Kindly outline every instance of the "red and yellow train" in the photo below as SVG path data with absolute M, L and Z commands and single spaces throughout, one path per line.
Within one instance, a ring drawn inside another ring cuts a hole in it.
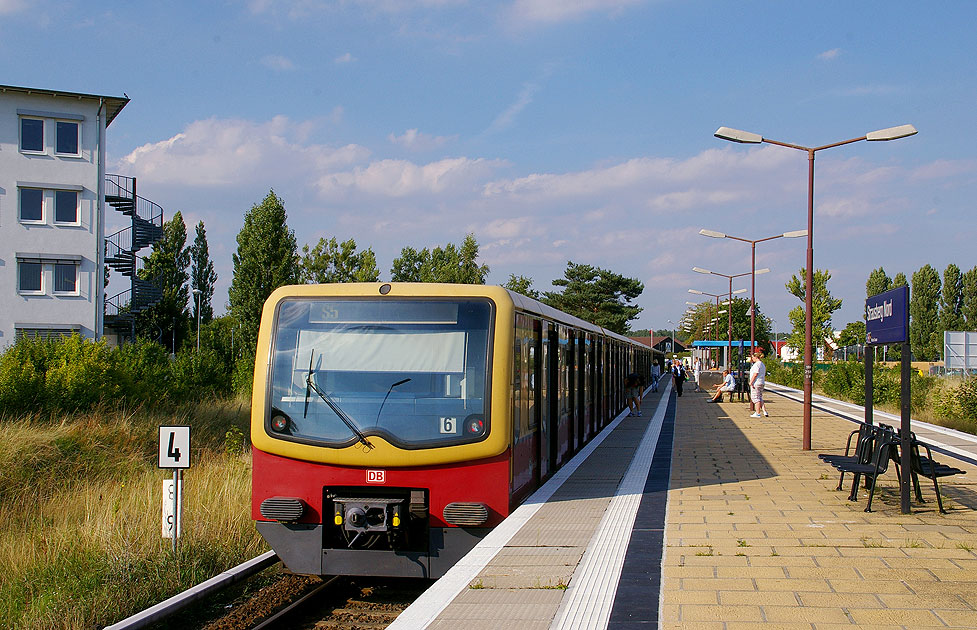
M 252 514 L 258 530 L 289 568 L 297 573 L 427 577 L 438 578 L 606 425 L 625 405 L 623 378 L 631 371 L 649 375 L 653 356 L 650 348 L 498 286 L 366 283 L 292 286 L 277 289 L 265 303 L 260 327 L 252 403 L 253 485 Z

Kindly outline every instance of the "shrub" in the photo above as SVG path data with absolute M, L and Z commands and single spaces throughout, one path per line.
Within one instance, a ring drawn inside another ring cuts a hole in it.
M 103 400 L 113 399 L 117 397 L 120 389 L 118 383 L 113 377 L 113 363 L 109 350 L 104 342 L 92 342 L 76 334 L 63 340 L 55 345 L 56 350 L 45 372 L 46 408 L 51 411 L 74 411 L 82 409 L 90 409 Z
M 823 388 L 826 395 L 859 404 L 864 404 L 865 379 L 864 374 L 864 365 L 856 362 L 843 362 L 832 365 L 823 376 Z
M 114 377 L 120 385 L 122 396 L 129 404 L 138 404 L 163 401 L 169 397 L 170 359 L 165 349 L 158 344 L 144 339 L 140 339 L 132 343 L 126 343 L 113 350 L 113 360 L 115 371 Z
M 185 351 L 178 354 L 171 367 L 172 373 L 172 394 L 182 400 L 195 400 L 210 396 L 226 395 L 230 387 L 230 380 L 226 365 L 215 352 L 205 349 L 200 352 L 192 351 Z
M 0 358 L 0 410 L 17 415 L 32 412 L 45 405 L 46 398 L 45 375 L 48 365 L 56 354 L 56 341 L 23 337 L 7 349 Z

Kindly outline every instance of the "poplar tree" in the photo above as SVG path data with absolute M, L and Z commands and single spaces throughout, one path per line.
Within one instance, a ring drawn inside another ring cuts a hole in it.
M 136 325 L 140 335 L 158 341 L 167 348 L 179 347 L 186 335 L 188 324 L 188 313 L 187 309 L 189 290 L 187 286 L 190 255 L 186 245 L 186 227 L 181 214 L 178 210 L 170 220 L 163 224 L 163 237 L 153 245 L 151 254 L 145 259 L 143 267 L 136 274 L 140 280 L 152 282 L 160 288 L 161 296 L 157 302 L 136 317 Z
M 882 267 L 881 267 L 872 271 L 866 283 L 866 298 L 877 295 L 893 288 L 893 283 Z
M 975 267 L 964 273 L 962 280 L 962 297 L 961 312 L 965 322 L 966 329 L 970 331 L 977 331 L 977 265 Z
M 297 248 L 294 232 L 287 227 L 287 217 L 283 201 L 271 190 L 260 204 L 256 204 L 246 213 L 243 226 L 237 237 L 237 252 L 232 255 L 233 267 L 233 276 L 229 292 L 230 313 L 240 326 L 241 346 L 250 357 L 254 357 L 261 313 L 265 300 L 277 287 L 296 283 L 298 279 Z
M 939 327 L 941 331 L 962 331 L 964 326 L 964 319 L 962 313 L 962 303 L 963 275 L 957 265 L 950 263 L 945 269 L 939 307 Z M 942 338 L 940 341 L 942 346 Z
M 191 264 L 190 279 L 191 290 L 199 290 L 199 295 L 194 295 L 191 304 L 193 322 L 195 327 L 198 320 L 202 324 L 209 323 L 213 318 L 212 298 L 217 277 L 213 262 L 209 256 L 209 250 L 204 223 L 203 221 L 199 221 L 195 229 L 195 238 L 193 244 L 189 248 Z
M 938 307 L 940 296 L 940 278 L 938 272 L 928 264 L 912 274 L 912 282 L 909 308 L 910 314 L 910 342 L 913 355 L 916 360 L 925 361 L 939 359 L 943 339 L 936 340 L 939 333 Z

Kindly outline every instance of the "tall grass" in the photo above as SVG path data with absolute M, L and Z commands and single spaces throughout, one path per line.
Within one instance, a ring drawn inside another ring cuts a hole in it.
M 168 412 L 147 409 L 105 410 L 81 415 L 0 417 L 0 625 L 14 629 L 79 629 L 107 625 L 261 552 L 264 548 L 250 521 L 250 454 L 245 450 L 248 406 L 245 401 L 229 400 L 180 406 Z M 179 555 L 170 553 L 170 541 L 161 538 L 162 480 L 171 475 L 156 468 L 159 424 L 189 424 L 193 430 L 192 467 L 184 476 L 184 526 Z

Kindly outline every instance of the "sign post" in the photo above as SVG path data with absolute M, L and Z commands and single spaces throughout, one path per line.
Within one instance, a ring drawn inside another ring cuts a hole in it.
M 874 359 L 874 346 L 897 343 L 902 345 L 901 359 L 901 415 L 900 438 L 901 460 L 900 465 L 903 472 L 901 483 L 901 510 L 904 515 L 911 512 L 911 378 L 911 348 L 909 342 L 909 287 L 905 285 L 868 298 L 865 305 L 866 335 L 866 398 L 865 402 L 866 416 L 866 423 L 871 424 L 873 397 L 870 360 Z
M 182 531 L 182 470 L 190 468 L 190 426 L 159 426 L 159 447 L 158 468 L 173 470 L 173 480 L 163 480 L 162 537 L 172 539 L 172 549 L 175 554 Z

